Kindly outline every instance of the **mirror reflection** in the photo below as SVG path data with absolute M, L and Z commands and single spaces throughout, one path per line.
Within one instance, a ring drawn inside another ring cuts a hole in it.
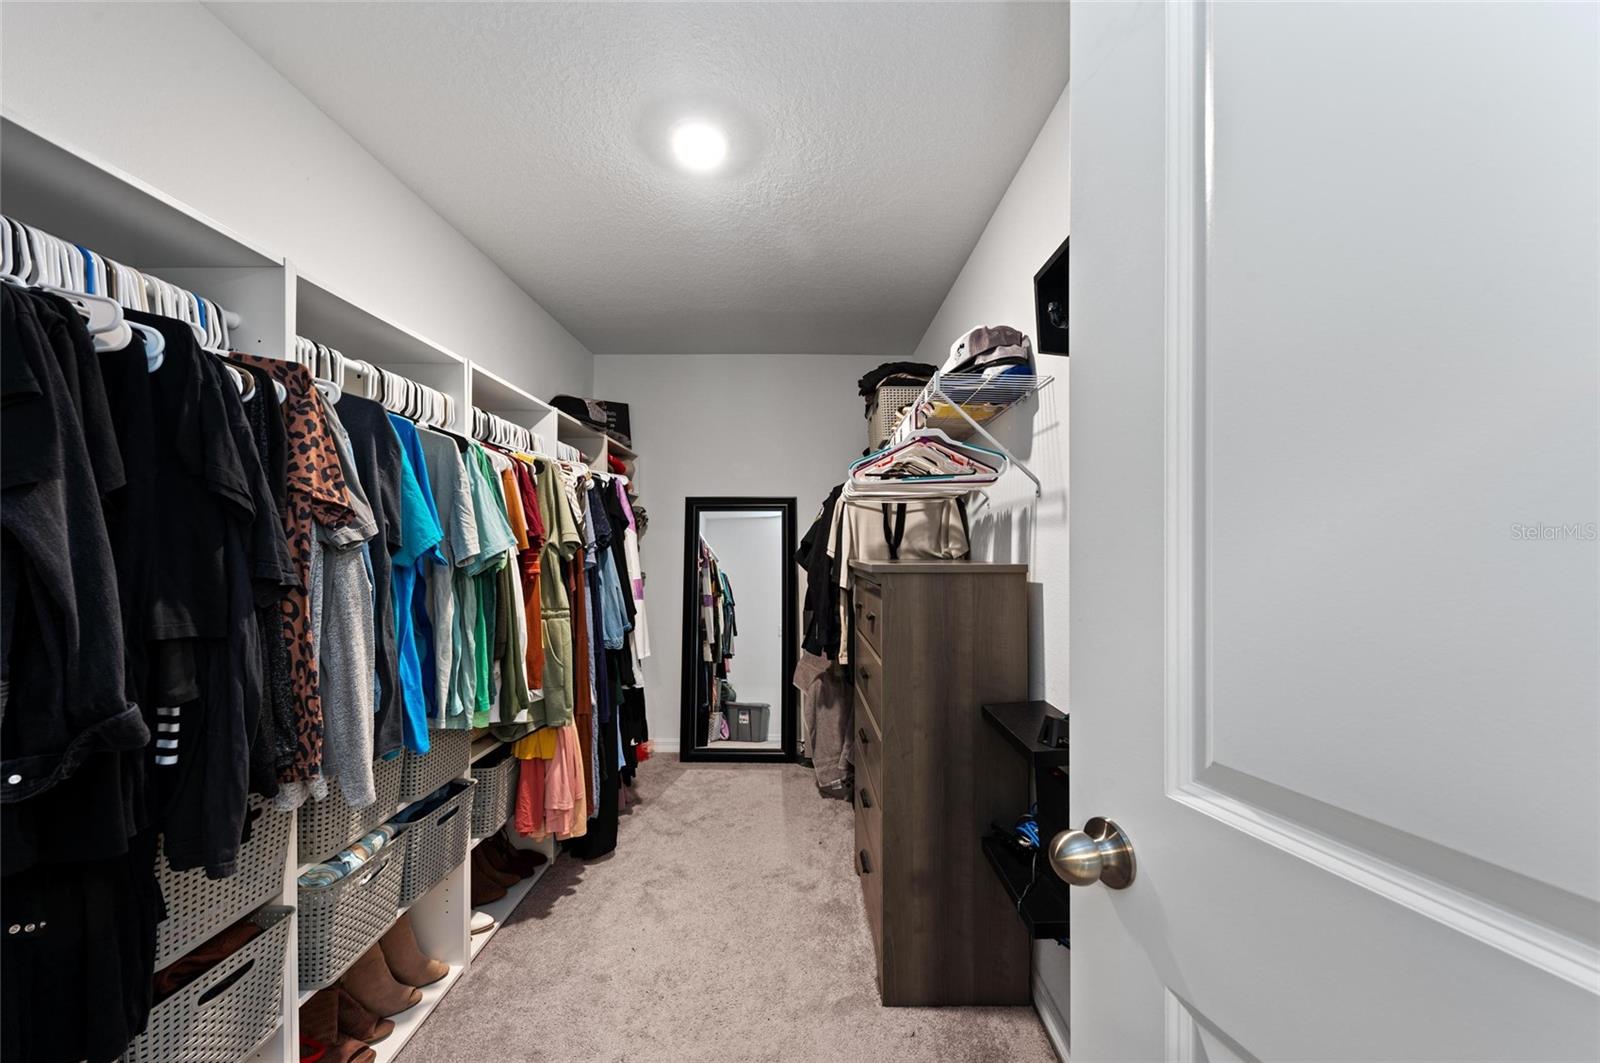
M 694 683 L 694 748 L 712 751 L 781 751 L 783 747 L 784 666 L 785 510 L 773 508 L 705 509 L 698 513 L 698 538 L 692 562 L 699 606 L 692 625 L 698 665 Z

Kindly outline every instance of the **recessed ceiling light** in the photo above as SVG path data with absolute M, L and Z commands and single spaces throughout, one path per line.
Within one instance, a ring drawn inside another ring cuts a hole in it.
M 671 145 L 673 153 L 681 167 L 692 172 L 703 173 L 713 171 L 721 165 L 726 157 L 728 149 L 727 139 L 723 132 L 715 126 L 699 121 L 686 121 L 674 126 L 671 135 Z

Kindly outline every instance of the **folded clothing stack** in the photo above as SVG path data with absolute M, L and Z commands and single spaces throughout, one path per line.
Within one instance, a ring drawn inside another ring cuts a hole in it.
M 398 828 L 391 824 L 385 824 L 370 832 L 327 861 L 314 865 L 299 875 L 298 886 L 312 888 L 330 885 L 348 875 L 366 863 L 393 840 L 398 832 Z

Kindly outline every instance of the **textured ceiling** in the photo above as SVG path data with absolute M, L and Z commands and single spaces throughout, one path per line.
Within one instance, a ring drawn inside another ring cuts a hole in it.
M 459 4 L 223 3 L 209 9 L 479 247 L 595 353 L 906 353 L 916 344 L 1068 79 L 1068 11 L 1065 3 L 801 4 Z M 670 124 L 691 115 L 714 119 L 731 133 L 730 166 L 712 177 L 684 175 L 665 161 Z

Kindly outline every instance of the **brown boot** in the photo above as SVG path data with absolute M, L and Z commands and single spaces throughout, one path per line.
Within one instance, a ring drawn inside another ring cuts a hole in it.
M 485 878 L 501 887 L 509 887 L 520 881 L 520 876 L 500 869 L 491 861 L 484 845 L 480 845 L 473 849 L 473 874 L 477 876 L 481 872 Z
M 399 982 L 418 987 L 434 984 L 449 974 L 449 965 L 423 954 L 417 942 L 407 913 L 379 940 L 380 947 L 391 972 Z
M 490 879 L 480 868 L 483 862 L 475 849 L 469 868 L 470 892 L 471 907 L 478 908 L 504 898 L 508 892 L 505 887 Z
M 339 1022 L 340 1010 L 340 993 L 334 986 L 316 992 L 300 1009 L 300 1055 L 302 1059 L 315 1059 L 320 1063 L 374 1063 L 377 1054 L 360 1041 L 341 1032 Z
M 395 1027 L 393 1020 L 376 1015 L 366 1008 L 342 987 L 337 987 L 338 999 L 338 1025 L 340 1033 L 370 1045 L 382 1041 L 392 1033 Z
M 408 1009 L 422 1000 L 422 994 L 415 987 L 400 984 L 391 973 L 379 946 L 375 945 L 358 959 L 340 981 L 341 985 L 366 1009 L 382 1017 L 391 1017 Z
M 517 848 L 500 832 L 483 841 L 480 847 L 493 867 L 503 872 L 517 875 L 521 880 L 531 877 L 539 867 L 546 863 L 545 855 L 537 851 Z

